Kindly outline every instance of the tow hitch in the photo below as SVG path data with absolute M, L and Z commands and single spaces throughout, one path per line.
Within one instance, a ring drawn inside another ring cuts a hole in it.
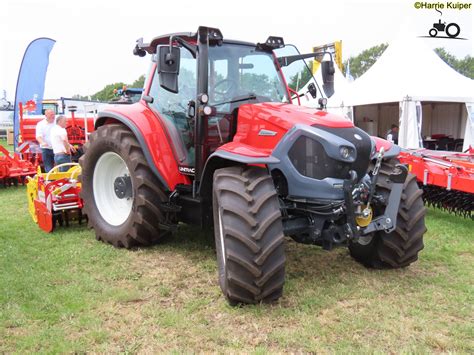
M 362 230 L 362 236 L 372 232 L 383 230 L 387 233 L 389 233 L 395 230 L 398 211 L 404 184 L 408 173 L 407 167 L 398 163 L 389 177 L 389 179 L 392 183 L 391 193 L 390 193 L 387 206 L 383 215 L 375 218 L 372 221 L 366 228 Z

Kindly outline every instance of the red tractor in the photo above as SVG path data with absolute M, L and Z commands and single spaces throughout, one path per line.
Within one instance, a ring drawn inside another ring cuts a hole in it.
M 84 210 L 98 239 L 125 248 L 152 244 L 176 229 L 179 222 L 214 228 L 220 287 L 230 304 L 272 302 L 282 295 L 285 276 L 284 235 L 298 242 L 319 245 L 326 249 L 345 244 L 355 259 L 368 267 L 381 268 L 397 268 L 407 266 L 416 260 L 423 245 L 425 207 L 415 178 L 396 159 L 401 149 L 383 140 L 372 138 L 346 118 L 334 116 L 322 110 L 305 108 L 292 104 L 296 86 L 287 84 L 283 69 L 306 58 L 321 59 L 329 53 L 281 55 L 286 47 L 281 37 L 270 37 L 266 42 L 257 44 L 224 39 L 219 29 L 200 27 L 196 33 L 178 33 L 156 37 L 148 44 L 139 39 L 133 53 L 139 56 L 151 55 L 152 64 L 141 100 L 136 104 L 112 106 L 99 113 L 95 128 L 80 160 Z M 333 90 L 334 65 L 332 59 L 322 61 L 325 92 Z M 311 94 L 318 95 L 313 85 Z

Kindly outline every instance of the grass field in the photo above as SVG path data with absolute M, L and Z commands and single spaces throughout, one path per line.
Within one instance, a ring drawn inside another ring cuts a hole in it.
M 425 247 L 418 262 L 404 270 L 386 271 L 368 270 L 353 261 L 344 248 L 326 252 L 316 247 L 287 242 L 287 278 L 283 298 L 276 304 L 233 308 L 227 305 L 217 285 L 215 255 L 210 234 L 183 225 L 176 236 L 151 248 L 132 251 L 120 250 L 96 241 L 91 230 L 79 226 L 59 229 L 51 234 L 45 234 L 31 221 L 26 206 L 25 187 L 0 189 L 0 353 L 21 352 L 113 352 L 206 351 L 231 352 L 240 351 L 260 353 L 280 351 L 345 352 L 474 352 L 474 222 L 430 209 L 427 219 L 428 232 L 425 238 Z
M 0 138 L 0 145 L 1 145 L 7 149 L 8 151 L 12 152 L 13 150 L 13 145 L 7 145 L 7 140 L 3 138 Z

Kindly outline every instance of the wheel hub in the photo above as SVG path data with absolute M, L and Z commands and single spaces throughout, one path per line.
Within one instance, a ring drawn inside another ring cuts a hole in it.
M 94 169 L 93 178 L 93 188 L 94 200 L 100 215 L 107 223 L 113 226 L 119 226 L 126 222 L 132 212 L 133 202 L 133 185 L 127 165 L 122 157 L 114 152 L 110 151 L 103 154 L 97 161 Z
M 126 175 L 122 176 L 120 176 L 115 179 L 114 184 L 114 191 L 116 195 L 119 199 L 124 199 L 124 198 L 128 199 L 132 197 L 132 185 L 130 176 Z

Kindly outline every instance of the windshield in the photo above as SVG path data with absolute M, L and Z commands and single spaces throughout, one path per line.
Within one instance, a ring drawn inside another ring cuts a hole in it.
M 287 66 L 282 67 L 283 73 L 287 81 L 288 87 L 302 95 L 307 92 L 306 88 L 310 83 L 314 83 L 318 87 L 317 83 L 314 78 L 310 68 L 312 68 L 314 64 L 313 59 L 307 62 L 304 59 L 298 60 Z M 276 56 L 279 57 L 296 55 L 300 54 L 296 47 L 292 45 L 285 45 L 285 47 L 278 49 L 274 51 Z M 320 65 L 317 61 L 315 65 Z
M 289 102 L 287 95 L 286 88 L 280 75 L 275 66 L 272 53 L 261 51 L 252 46 L 236 44 L 225 43 L 221 46 L 209 47 L 209 94 L 210 104 L 216 107 L 216 110 L 222 112 L 228 112 L 240 104 L 247 103 L 244 101 L 251 100 L 261 102 Z

